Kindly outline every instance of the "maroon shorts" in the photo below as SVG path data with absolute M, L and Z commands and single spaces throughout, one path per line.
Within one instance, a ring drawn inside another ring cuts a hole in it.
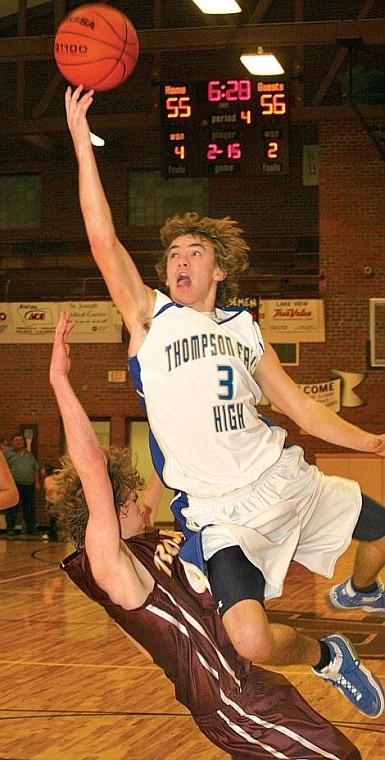
M 228 698 L 223 695 L 223 707 L 209 715 L 193 717 L 202 732 L 211 742 L 229 754 L 235 760 L 273 760 L 279 751 L 281 757 L 294 759 L 319 760 L 323 758 L 342 760 L 361 760 L 361 755 L 354 745 L 335 727 L 315 711 L 311 707 L 295 688 L 281 675 L 267 671 L 253 669 L 241 693 Z

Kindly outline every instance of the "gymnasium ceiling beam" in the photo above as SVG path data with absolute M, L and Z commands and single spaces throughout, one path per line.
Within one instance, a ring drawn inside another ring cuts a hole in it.
M 196 27 L 180 29 L 144 30 L 138 32 L 142 54 L 188 50 L 225 49 L 243 50 L 247 48 L 254 49 L 257 44 L 266 47 L 290 47 L 300 45 L 336 45 L 340 39 L 361 39 L 364 45 L 379 45 L 385 43 L 385 18 L 335 21 L 299 22 L 280 24 L 252 24 L 236 28 L 227 26 L 211 27 Z M 0 37 L 0 62 L 11 62 L 39 60 L 50 60 L 53 56 L 53 36 Z

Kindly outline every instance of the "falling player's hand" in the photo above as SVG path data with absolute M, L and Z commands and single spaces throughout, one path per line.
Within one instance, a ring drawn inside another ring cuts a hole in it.
M 58 379 L 68 376 L 70 369 L 70 347 L 67 339 L 69 334 L 75 325 L 75 322 L 70 322 L 70 314 L 66 311 L 62 311 L 56 328 L 50 364 L 50 381 L 53 386 Z

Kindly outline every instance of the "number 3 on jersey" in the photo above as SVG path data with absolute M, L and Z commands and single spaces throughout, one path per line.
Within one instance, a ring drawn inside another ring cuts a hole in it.
M 218 365 L 217 368 L 219 374 L 220 372 L 219 385 L 221 388 L 225 389 L 222 393 L 218 393 L 218 398 L 222 400 L 228 400 L 233 398 L 233 370 L 231 366 L 225 365 Z

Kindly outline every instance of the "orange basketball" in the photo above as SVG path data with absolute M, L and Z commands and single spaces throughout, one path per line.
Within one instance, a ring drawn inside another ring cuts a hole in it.
M 123 83 L 132 72 L 136 64 L 139 52 L 139 44 L 136 31 L 130 20 L 120 11 L 106 4 L 97 3 L 80 6 L 69 13 L 59 26 L 55 37 L 54 54 L 57 65 L 63 76 L 72 84 L 76 86 L 82 84 L 84 88 L 99 91 L 111 89 Z

